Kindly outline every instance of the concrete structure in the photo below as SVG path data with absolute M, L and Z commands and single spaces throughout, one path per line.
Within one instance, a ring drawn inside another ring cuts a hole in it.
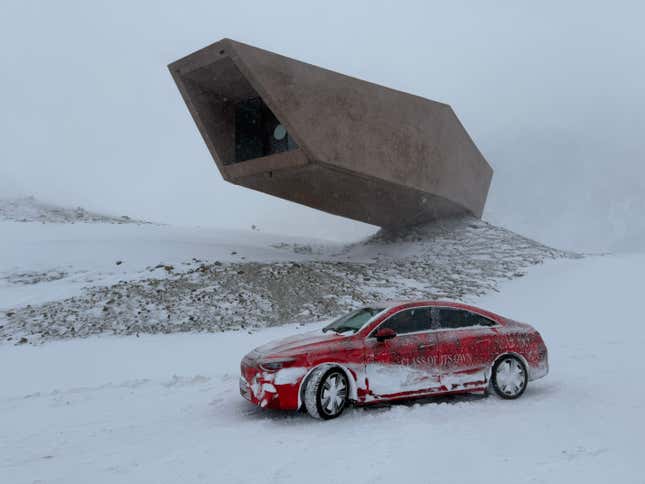
M 492 176 L 492 170 L 461 124 L 450 106 L 353 78 L 231 40 L 224 39 L 168 65 L 173 77 L 224 179 L 230 182 L 338 215 L 384 227 L 409 225 L 466 213 L 481 217 Z

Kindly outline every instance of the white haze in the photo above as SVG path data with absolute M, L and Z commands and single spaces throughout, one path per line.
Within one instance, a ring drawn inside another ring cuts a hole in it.
M 0 134 L 0 195 L 32 194 L 49 201 L 174 223 L 240 227 L 256 224 L 261 230 L 336 239 L 356 238 L 372 231 L 372 227 L 338 218 L 225 183 L 221 179 L 167 71 L 166 64 L 225 36 L 349 74 L 450 104 L 496 171 L 485 217 L 537 239 L 561 247 L 583 250 L 636 250 L 645 246 L 645 155 L 645 37 L 642 26 L 645 10 L 639 2 L 361 2 L 69 2 L 4 1 L 0 15 L 1 90 Z

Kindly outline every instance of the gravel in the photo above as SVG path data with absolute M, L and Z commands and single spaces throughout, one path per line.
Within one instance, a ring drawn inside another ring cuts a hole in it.
M 88 287 L 77 296 L 44 304 L 13 308 L 0 315 L 0 341 L 15 343 L 25 337 L 30 343 L 100 334 L 129 334 L 245 330 L 296 322 L 304 323 L 322 320 L 360 305 L 395 299 L 448 299 L 465 301 L 496 290 L 499 281 L 523 276 L 528 268 L 549 259 L 579 257 L 579 255 L 550 248 L 514 233 L 473 218 L 461 218 L 395 232 L 383 230 L 366 241 L 330 251 L 309 249 L 311 260 L 287 262 L 202 262 L 196 259 L 183 263 L 180 269 L 162 264 L 150 269 L 150 278 L 122 282 L 106 287 Z M 302 247 L 298 247 L 296 253 L 308 252 Z

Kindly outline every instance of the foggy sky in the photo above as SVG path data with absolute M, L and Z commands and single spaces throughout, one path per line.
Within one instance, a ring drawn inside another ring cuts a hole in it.
M 167 70 L 166 64 L 225 36 L 334 70 L 450 104 L 496 172 L 485 217 L 543 241 L 563 247 L 587 250 L 645 247 L 645 37 L 642 26 L 645 10 L 638 2 L 478 2 L 289 2 L 138 2 L 114 1 L 4 2 L 0 14 L 0 101 L 0 195 L 30 194 L 54 202 L 180 224 L 247 228 L 254 223 L 262 230 L 334 239 L 357 238 L 374 229 L 223 182 Z

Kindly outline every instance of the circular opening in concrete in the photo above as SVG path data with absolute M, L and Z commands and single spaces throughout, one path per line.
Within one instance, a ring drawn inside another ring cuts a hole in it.
M 278 124 L 275 128 L 273 134 L 274 138 L 277 140 L 283 140 L 287 134 L 286 128 L 281 124 Z

